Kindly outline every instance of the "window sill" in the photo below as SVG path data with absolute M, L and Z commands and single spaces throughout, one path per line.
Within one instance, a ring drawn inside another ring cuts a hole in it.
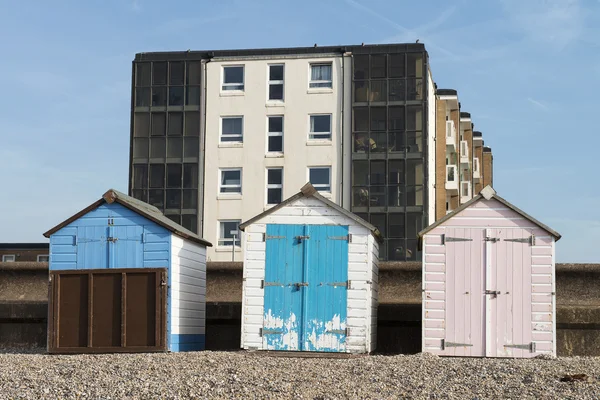
M 333 93 L 333 89 L 331 88 L 325 88 L 319 89 L 315 88 L 313 89 L 309 89 L 307 90 L 307 94 L 329 94 Z
M 266 211 L 278 205 L 279 204 L 269 204 L 265 205 L 263 210 Z
M 318 191 L 319 194 L 324 197 L 331 200 L 332 196 L 331 192 L 326 192 Z
M 221 97 L 240 96 L 244 96 L 246 92 L 242 91 L 236 90 L 234 91 L 221 91 L 220 94 Z
M 273 152 L 269 153 L 269 152 L 265 154 L 265 158 L 282 158 L 284 157 L 284 153 L 282 152 Z
M 217 200 L 240 200 L 242 199 L 242 195 L 240 194 L 226 194 L 222 193 L 224 194 L 218 194 L 217 196 Z
M 274 101 L 268 101 L 265 105 L 266 108 L 285 108 L 285 103 L 282 101 L 278 101 L 272 100 Z
M 216 246 L 215 248 L 215 252 L 226 252 L 231 253 L 232 251 L 232 246 Z M 241 247 L 237 246 L 236 245 L 235 251 L 236 253 L 240 253 L 241 251 Z
M 218 148 L 242 148 L 243 146 L 243 142 L 221 142 L 218 144 Z
M 332 141 L 330 140 L 308 140 L 306 143 L 307 146 L 330 146 L 332 145 Z

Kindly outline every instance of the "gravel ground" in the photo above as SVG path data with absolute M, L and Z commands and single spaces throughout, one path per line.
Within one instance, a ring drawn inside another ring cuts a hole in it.
M 30 399 L 59 398 L 143 399 L 148 398 L 245 398 L 364 399 L 368 398 L 465 399 L 509 398 L 514 399 L 600 399 L 600 358 L 575 357 L 571 358 L 520 360 L 443 358 L 428 354 L 387 356 L 378 355 L 344 359 L 275 357 L 263 353 L 229 352 L 203 352 L 160 354 L 78 355 L 48 355 L 25 351 L 0 350 L 0 398 Z M 559 381 L 567 374 L 587 374 L 586 381 L 566 382 Z

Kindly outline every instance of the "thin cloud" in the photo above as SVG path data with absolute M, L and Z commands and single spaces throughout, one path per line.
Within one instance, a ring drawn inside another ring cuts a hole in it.
M 432 40 L 422 35 L 428 29 L 432 29 L 440 25 L 448 19 L 455 12 L 455 7 L 452 7 L 445 11 L 436 19 L 425 25 L 416 29 L 410 29 L 396 22 L 368 7 L 359 3 L 354 0 L 343 0 L 349 5 L 361 11 L 363 11 L 385 22 L 403 34 L 393 36 L 382 41 L 383 42 L 413 42 L 418 39 L 421 43 L 426 43 L 428 47 L 436 49 L 445 55 L 450 57 L 454 56 L 453 52 L 435 44 Z
M 548 46 L 561 50 L 575 41 L 583 34 L 584 16 L 579 0 L 501 0 L 505 10 L 516 28 L 524 32 L 531 40 L 543 43 Z
M 141 0 L 131 0 L 131 9 L 135 12 L 141 12 L 142 8 L 141 4 Z
M 527 100 L 532 104 L 545 111 L 549 111 L 549 107 L 541 102 L 534 99 L 530 97 L 528 97 Z

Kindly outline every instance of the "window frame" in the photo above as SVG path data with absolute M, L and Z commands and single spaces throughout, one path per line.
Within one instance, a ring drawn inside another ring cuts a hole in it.
M 275 64 L 267 64 L 267 102 L 283 103 L 285 100 L 285 63 L 277 63 Z M 270 99 L 270 89 L 272 85 L 282 85 L 282 99 Z M 283 69 L 283 80 L 271 80 L 271 67 L 275 67 L 280 65 Z
M 332 142 L 332 122 L 333 118 L 331 113 L 316 113 L 314 114 L 309 114 L 309 120 L 308 122 L 309 126 L 308 133 L 308 141 L 321 141 Z M 313 117 L 317 117 L 318 116 L 329 116 L 329 132 L 312 132 L 312 125 L 313 127 L 312 121 Z M 317 135 L 324 135 L 328 133 L 329 134 L 329 138 L 316 138 L 310 136 Z
M 327 166 L 311 166 L 307 167 L 307 180 L 312 184 L 315 189 L 321 193 L 330 194 L 332 193 L 332 184 L 331 180 L 332 176 L 332 169 L 331 165 Z M 320 190 L 319 187 L 322 187 L 326 185 L 322 184 L 316 184 L 311 182 L 310 179 L 310 174 L 312 169 L 327 169 L 329 174 L 329 179 L 328 177 L 329 182 L 327 186 L 329 187 L 329 190 Z
M 284 132 L 285 128 L 284 123 L 285 125 L 284 115 L 267 115 L 267 135 L 266 152 L 270 154 L 284 154 Z M 277 151 L 273 151 L 269 149 L 269 138 L 272 137 L 279 137 L 280 136 L 282 140 L 281 150 Z M 282 128 L 281 132 L 271 132 L 269 126 L 270 118 L 281 118 Z
M 49 262 L 49 256 L 50 258 L 49 254 L 38 254 L 37 257 L 37 262 Z M 40 260 L 41 256 L 42 257 L 46 257 L 48 259 L 45 261 Z
M 243 143 L 244 131 L 244 116 L 235 115 L 227 116 L 220 116 L 219 133 L 219 144 L 238 144 Z M 224 137 L 238 137 L 239 135 L 239 140 L 223 141 L 223 124 L 225 119 L 241 119 L 241 133 L 234 135 L 227 135 Z
M 241 248 L 241 236 L 240 232 L 239 227 L 242 221 L 238 219 L 224 219 L 217 221 L 218 225 L 218 231 L 217 246 L 222 248 L 223 247 L 227 247 L 231 248 L 233 246 Z M 225 233 L 222 226 L 223 223 L 227 223 L 229 222 L 237 222 L 238 230 L 238 234 L 236 239 L 234 243 L 233 238 L 228 238 L 222 237 L 222 234 Z
M 220 90 L 223 93 L 244 93 L 245 89 L 245 64 L 232 64 L 230 65 L 222 65 L 221 71 Z M 236 68 L 234 67 L 242 68 L 242 79 L 241 83 L 225 83 L 225 69 L 228 68 Z M 233 87 L 241 85 L 242 87 L 241 89 L 237 88 L 228 89 L 227 87 Z
M 243 188 L 243 170 L 240 166 L 239 168 L 219 168 L 218 192 L 219 196 L 241 196 Z M 231 185 L 227 184 L 223 185 L 222 182 L 223 176 L 223 172 L 229 172 L 231 171 L 239 171 L 240 175 L 240 181 L 239 185 Z M 239 192 L 223 192 L 222 189 L 227 188 L 236 188 L 239 187 Z
M 16 255 L 14 254 L 6 254 L 2 255 L 2 262 L 16 262 Z M 8 259 L 12 257 L 12 260 L 10 260 Z
M 279 204 L 284 200 L 283 197 L 284 173 L 284 167 L 266 167 L 266 173 L 265 177 L 266 181 L 265 200 L 265 204 L 268 206 L 273 206 Z M 281 170 L 281 183 L 277 184 L 269 184 L 269 170 Z M 269 203 L 269 196 L 268 198 L 269 189 L 279 189 L 281 192 L 280 201 L 277 203 Z
M 326 62 L 309 62 L 309 72 L 308 70 L 309 75 L 308 80 L 309 82 L 308 87 L 309 91 L 317 91 L 322 90 L 329 91 L 333 90 L 333 61 L 328 61 Z M 327 81 L 328 80 L 312 80 L 312 70 L 313 66 L 329 66 L 331 70 L 331 79 Z M 321 84 L 323 83 L 329 83 L 329 86 L 311 86 L 314 84 Z

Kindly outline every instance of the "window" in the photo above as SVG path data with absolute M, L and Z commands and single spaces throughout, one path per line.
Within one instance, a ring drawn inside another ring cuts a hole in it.
M 311 73 L 309 85 L 309 88 L 332 88 L 332 64 L 328 63 L 328 64 L 310 64 Z
M 283 101 L 284 97 L 284 65 L 269 65 L 269 100 L 279 100 Z
M 267 170 L 267 204 L 277 204 L 281 203 L 282 199 L 283 179 L 283 168 L 271 168 Z
M 283 152 L 283 116 L 268 116 L 268 152 Z
M 239 247 L 241 242 L 240 238 L 239 225 L 242 222 L 239 220 L 221 220 L 219 223 L 219 237 L 218 246 L 230 246 L 234 245 Z
M 220 172 L 221 175 L 220 180 L 220 193 L 235 193 L 242 194 L 242 169 L 222 169 Z
M 309 182 L 319 191 L 327 192 L 331 192 L 330 173 L 330 167 L 309 167 Z
M 224 117 L 220 120 L 222 121 L 221 128 L 221 142 L 243 142 L 243 117 Z
M 16 260 L 16 259 L 15 255 L 2 255 L 2 262 L 15 262 Z
M 310 115 L 310 128 L 309 139 L 314 140 L 322 139 L 327 140 L 331 140 L 331 117 L 330 113 L 325 115 Z
M 223 78 L 222 91 L 244 91 L 244 66 L 224 66 L 223 69 Z
M 49 262 L 49 255 L 37 255 L 37 262 Z

